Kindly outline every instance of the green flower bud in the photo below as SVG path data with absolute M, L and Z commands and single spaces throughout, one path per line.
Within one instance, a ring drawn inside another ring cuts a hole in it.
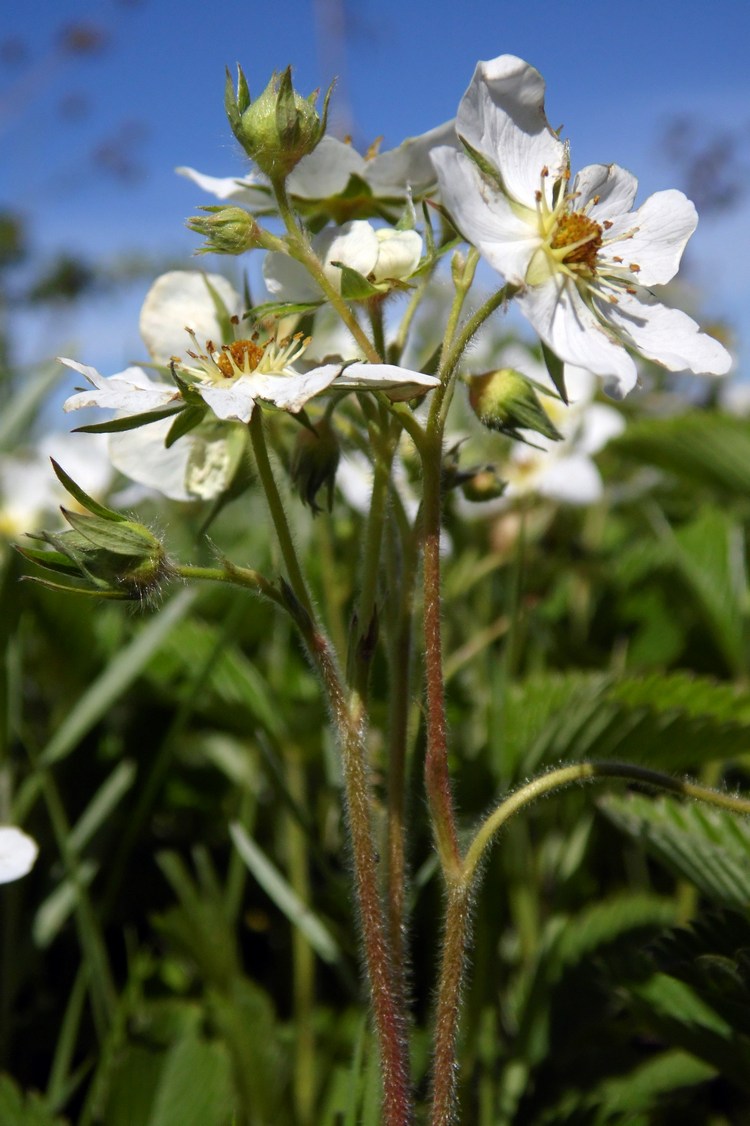
M 225 97 L 225 108 L 234 135 L 260 170 L 273 180 L 285 179 L 300 160 L 313 151 L 325 133 L 329 100 L 333 86 L 325 94 L 322 117 L 315 110 L 316 91 L 306 99 L 293 89 L 290 66 L 281 75 L 274 73 L 265 90 L 255 101 L 251 101 L 248 85 L 242 70 L 239 66 L 236 93 L 228 70 Z
M 473 475 L 465 477 L 461 485 L 461 489 L 465 498 L 469 501 L 476 503 L 492 500 L 502 496 L 507 487 L 507 482 L 501 479 L 494 467 L 490 466 L 480 467 Z
M 185 222 L 188 228 L 205 237 L 206 243 L 195 252 L 198 254 L 212 253 L 238 255 L 259 246 L 259 228 L 252 215 L 241 207 L 219 205 L 200 208 L 208 215 L 191 217 Z
M 517 440 L 524 440 L 520 430 L 534 430 L 552 440 L 560 440 L 562 436 L 552 423 L 542 407 L 531 380 L 515 369 L 505 368 L 468 378 L 469 400 L 478 419 L 490 429 L 499 431 Z
M 290 469 L 292 480 L 303 502 L 316 514 L 322 510 L 315 500 L 321 488 L 325 487 L 327 491 L 326 508 L 330 512 L 332 507 L 335 478 L 340 456 L 340 449 L 338 439 L 328 417 L 323 417 L 320 421 L 309 427 L 301 427 L 297 435 L 291 461 Z

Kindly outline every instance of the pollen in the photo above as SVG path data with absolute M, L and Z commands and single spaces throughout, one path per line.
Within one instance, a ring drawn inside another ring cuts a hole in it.
M 230 379 L 234 377 L 240 372 L 252 372 L 257 368 L 264 355 L 264 349 L 253 340 L 243 339 L 223 346 L 219 355 L 215 357 L 215 363 L 225 377 Z
M 583 266 L 594 272 L 597 255 L 602 245 L 602 226 L 581 212 L 569 212 L 562 215 L 559 219 L 550 245 L 553 250 L 562 251 L 569 247 L 569 251 L 561 256 L 561 261 L 567 266 Z

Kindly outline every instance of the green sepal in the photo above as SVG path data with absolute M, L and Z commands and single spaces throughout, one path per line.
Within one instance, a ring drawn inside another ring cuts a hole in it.
M 341 295 L 346 300 L 363 300 L 379 294 L 381 291 L 356 270 L 340 262 L 330 263 L 341 270 Z
M 48 551 L 39 549 L 25 548 L 15 543 L 14 548 L 25 559 L 45 569 L 55 573 L 73 576 L 80 574 L 80 568 L 72 562 L 69 557 L 58 551 Z
M 424 235 L 426 250 L 426 259 L 431 262 L 436 255 L 436 245 L 432 223 L 430 209 L 427 205 L 426 201 L 422 201 L 422 210 L 424 226 Z
M 293 315 L 313 313 L 324 304 L 322 300 L 318 302 L 297 303 L 269 302 L 257 306 L 252 309 L 253 320 L 259 320 L 269 316 L 280 318 Z
M 74 429 L 73 433 L 115 433 L 129 431 L 169 417 L 183 411 L 186 406 L 182 403 L 171 406 L 122 418 L 113 419 L 106 422 L 81 426 Z
M 548 374 L 561 398 L 567 406 L 569 402 L 564 381 L 564 363 L 542 340 L 541 345 L 542 354 Z
M 21 581 L 27 581 L 54 591 L 86 596 L 93 598 L 113 600 L 130 601 L 138 600 L 140 595 L 119 591 L 114 591 L 110 589 L 93 589 L 82 587 L 68 586 L 35 576 L 21 576 Z
M 484 155 L 474 148 L 470 144 L 464 137 L 459 134 L 459 139 L 469 157 L 483 175 L 493 183 L 502 194 L 507 194 L 503 180 L 499 171 Z
M 165 440 L 165 447 L 169 448 L 179 439 L 197 427 L 203 420 L 209 408 L 204 404 L 203 406 L 191 405 L 178 415 L 170 428 Z
M 295 145 L 298 141 L 301 128 L 291 75 L 291 66 L 288 66 L 282 75 L 278 86 L 276 106 L 276 125 L 281 143 L 285 145 Z
M 61 510 L 67 521 L 76 532 L 95 547 L 133 558 L 151 557 L 158 544 L 148 529 L 143 526 L 127 521 L 123 524 L 93 516 L 87 516 L 62 508 Z
M 127 519 L 123 515 L 99 503 L 89 496 L 62 468 L 54 459 L 50 458 L 53 469 L 58 479 L 70 495 L 85 509 L 95 515 L 111 521 L 119 522 Z
M 407 188 L 407 201 L 394 229 L 401 231 L 414 230 L 416 226 L 417 220 L 416 211 L 412 197 L 410 188 Z
M 234 337 L 232 329 L 231 316 L 225 303 L 206 275 L 202 275 L 212 301 L 218 320 L 222 335 L 222 344 L 231 343 Z

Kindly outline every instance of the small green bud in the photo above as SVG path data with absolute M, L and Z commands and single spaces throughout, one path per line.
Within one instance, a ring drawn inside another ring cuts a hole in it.
M 205 237 L 206 243 L 194 253 L 200 254 L 210 253 L 239 255 L 260 245 L 258 225 L 250 213 L 240 207 L 219 205 L 200 208 L 208 215 L 191 217 L 185 222 L 189 229 Z
M 290 469 L 292 480 L 303 502 L 316 514 L 322 510 L 316 501 L 317 494 L 324 486 L 327 490 L 326 507 L 330 513 L 332 507 L 335 478 L 340 456 L 340 449 L 338 439 L 328 417 L 324 417 L 314 425 L 299 428 L 297 435 L 291 461 Z
M 119 596 L 146 602 L 156 595 L 163 582 L 172 577 L 172 568 L 161 543 L 144 525 L 124 519 L 116 520 L 101 516 L 84 514 L 61 509 L 72 530 L 57 533 L 43 532 L 32 537 L 46 543 L 55 550 L 48 558 L 51 569 L 87 580 L 92 588 L 102 594 L 115 593 Z M 46 567 L 45 552 L 32 553 L 35 562 Z
M 290 66 L 281 75 L 274 73 L 262 94 L 252 102 L 243 70 L 239 66 L 236 92 L 228 70 L 225 93 L 225 108 L 234 135 L 260 170 L 272 179 L 285 179 L 300 160 L 313 151 L 325 133 L 328 107 L 332 84 L 325 96 L 322 117 L 317 112 L 314 104 L 317 97 L 317 92 L 305 98 L 293 89 Z
M 460 486 L 465 498 L 469 501 L 476 503 L 492 500 L 502 496 L 507 487 L 507 482 L 501 479 L 493 466 L 486 466 L 478 468 L 474 474 L 465 478 Z
M 499 431 L 517 440 L 523 440 L 522 429 L 535 431 L 552 440 L 560 440 L 562 436 L 552 423 L 542 407 L 532 382 L 520 372 L 511 368 L 505 368 L 468 378 L 469 400 L 478 419 L 490 429 Z

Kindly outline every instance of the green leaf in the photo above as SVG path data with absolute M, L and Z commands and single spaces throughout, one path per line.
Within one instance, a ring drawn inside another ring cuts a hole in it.
M 186 589 L 176 595 L 138 631 L 128 645 L 123 648 L 74 704 L 66 717 L 56 728 L 40 757 L 41 765 L 48 766 L 68 756 L 91 729 L 132 684 L 178 623 L 187 613 L 198 596 L 196 590 Z
M 166 1056 L 153 1107 L 147 1126 L 230 1126 L 237 1100 L 232 1080 L 232 1065 L 226 1045 L 219 1041 L 209 1041 L 191 1031 L 170 1048 Z
M 625 797 L 606 795 L 599 803 L 601 809 L 616 826 L 637 840 L 643 847 L 677 876 L 689 880 L 708 898 L 720 905 L 742 910 L 750 907 L 750 826 L 747 821 L 728 812 L 703 805 L 682 803 L 666 796 L 654 799 L 632 794 Z
M 173 405 L 146 412 L 113 419 L 105 422 L 81 426 L 74 429 L 73 433 L 117 433 L 132 430 L 180 413 L 186 406 L 182 403 Z
M 64 487 L 78 502 L 82 507 L 94 515 L 112 522 L 119 522 L 124 521 L 126 517 L 91 498 L 63 469 L 52 457 L 50 460 L 54 471 L 59 480 Z
M 693 409 L 689 413 L 669 418 L 637 420 L 629 423 L 625 433 L 611 441 L 609 448 L 629 458 L 656 466 L 703 488 L 711 488 L 731 493 L 745 500 L 750 494 L 750 421 L 737 417 Z
M 59 1117 L 48 1108 L 42 1096 L 33 1092 L 25 1095 L 10 1076 L 3 1074 L 0 1078 L 0 1123 L 4 1126 L 68 1126 L 67 1120 Z
M 331 933 L 307 905 L 299 897 L 284 877 L 237 822 L 230 825 L 230 834 L 239 853 L 249 870 L 260 885 L 293 925 L 299 929 L 322 960 L 332 965 L 341 960 L 341 952 Z
M 542 341 L 541 346 L 542 356 L 549 375 L 557 391 L 565 404 L 569 402 L 567 395 L 564 378 L 564 362 L 551 350 L 547 344 Z

